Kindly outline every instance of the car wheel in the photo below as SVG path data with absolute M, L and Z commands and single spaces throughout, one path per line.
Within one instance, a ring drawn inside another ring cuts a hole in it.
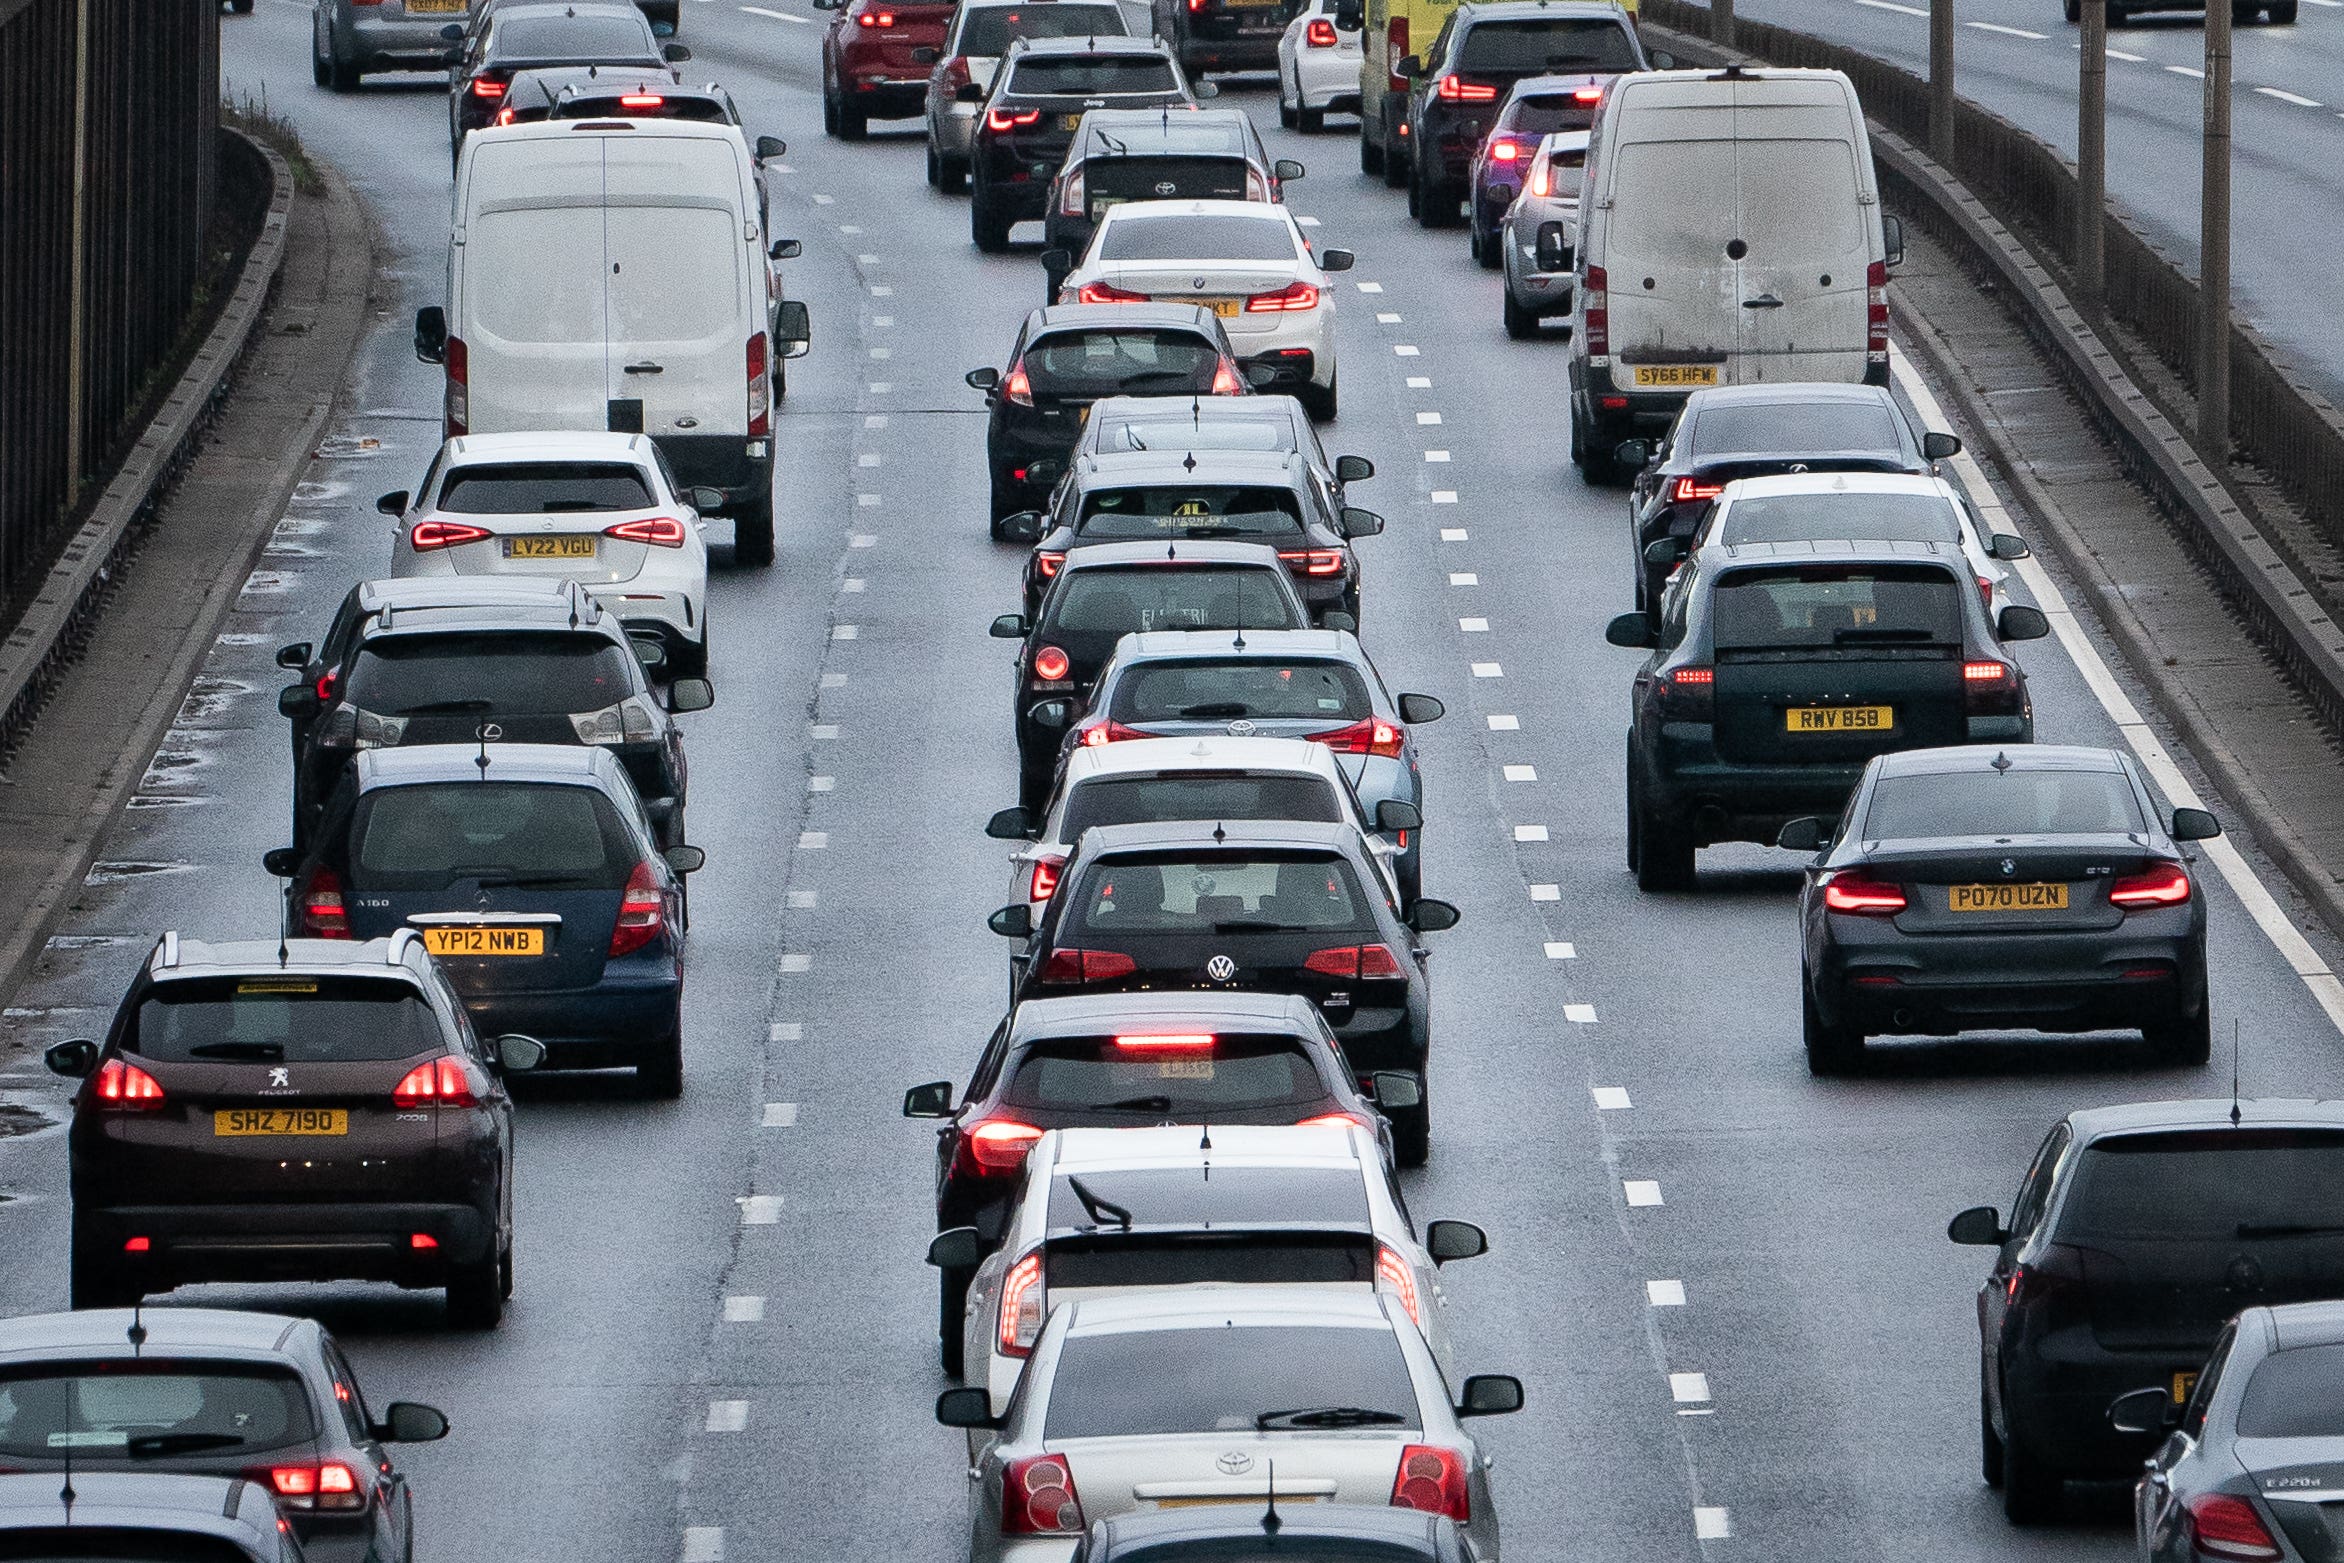
M 1502 292 L 1502 317 L 1505 330 L 1509 337 L 1516 340 L 1526 340 L 1534 337 L 1538 330 L 1538 316 L 1520 306 L 1509 287 Z
M 1412 160 L 1404 176 L 1407 215 L 1414 220 L 1423 223 L 1423 209 L 1421 195 L 1422 183 Z
M 770 567 L 776 555 L 772 501 L 767 497 L 742 508 L 734 518 L 735 531 L 734 558 L 737 565 L 752 567 Z
M 974 1271 L 948 1268 L 939 1271 L 939 1310 L 938 1329 L 939 1353 L 943 1370 L 953 1379 L 960 1379 L 965 1371 L 964 1346 L 965 1333 L 964 1326 L 967 1293 L 973 1281 Z
M 1503 259 L 1503 238 L 1497 230 L 1481 231 L 1476 223 L 1476 235 L 1473 248 L 1476 257 L 1485 270 L 1497 270 L 1501 268 Z
M 2080 0 L 2064 0 L 2063 12 L 2065 21 L 2071 25 L 2080 23 L 2081 4 Z
M 356 65 L 335 61 L 330 68 L 330 89 L 337 93 L 349 93 L 357 90 L 360 86 L 362 73 Z
M 230 10 L 236 14 L 251 14 L 254 9 L 255 0 L 230 0 Z
M 1606 486 L 1616 481 L 1617 471 L 1610 452 L 1614 443 L 1600 424 L 1591 423 L 1583 428 L 1574 416 L 1573 451 L 1584 481 L 1590 487 Z
M 636 1082 L 639 1094 L 647 1098 L 672 1100 L 682 1096 L 684 1069 L 680 1011 L 668 1034 L 657 1044 L 653 1057 L 635 1066 Z
M 823 126 L 825 133 L 834 136 L 840 135 L 840 105 L 826 74 L 823 85 L 822 98 L 822 108 Z
M 1664 818 L 1642 798 L 1640 785 L 1636 804 L 1630 813 L 1629 828 L 1636 838 L 1633 848 L 1638 888 L 1646 893 L 1691 890 L 1695 882 L 1695 849 L 1690 835 L 1679 822 Z
M 446 1289 L 448 1323 L 454 1328 L 473 1330 L 495 1329 L 501 1322 L 508 1293 L 503 1283 L 506 1268 L 500 1256 L 493 1256 L 477 1264 L 456 1267 L 449 1273 Z
M 332 72 L 327 52 L 319 48 L 313 32 L 312 70 L 314 84 L 321 88 L 330 87 L 332 80 Z
M 981 182 L 972 182 L 971 225 L 972 240 L 979 251 L 988 254 L 1003 253 L 1008 248 L 1011 223 L 996 216 L 993 200 L 988 195 L 989 186 Z
M 1312 422 L 1331 422 L 1337 418 L 1339 405 L 1339 383 L 1337 377 L 1331 377 L 1329 384 L 1323 390 L 1311 384 L 1300 388 L 1298 396 Z
M 1408 183 L 1410 155 L 1404 147 L 1396 147 L 1386 142 L 1380 161 L 1382 176 L 1387 187 L 1397 189 L 1404 187 Z
M 927 183 L 933 188 L 940 188 L 942 183 L 941 165 L 932 139 L 926 151 L 925 164 L 925 175 Z
M 1300 106 L 1297 110 L 1297 120 L 1296 127 L 1303 135 L 1319 135 L 1325 130 L 1326 110 Z M 2290 0 L 2290 10 L 2292 10 L 2292 0 Z
M 1863 1034 L 1845 1026 L 1828 1026 L 1822 1020 L 1813 998 L 1806 974 L 1802 969 L 1801 982 L 1803 1040 L 1810 1074 L 1821 1077 L 1842 1075 L 1853 1071 L 1861 1062 L 1864 1046 Z
M 2299 0 L 2276 0 L 2267 7 L 2266 15 L 2269 22 L 2274 25 L 2289 25 L 2297 22 L 2299 7 Z
M 1430 1138 L 1429 1085 L 1419 1076 L 1420 1100 L 1419 1105 L 1389 1115 L 1393 1133 L 1395 1158 L 1400 1166 L 1408 1168 L 1425 1166 L 1429 1158 Z
M 1412 906 L 1422 895 L 1421 881 L 1422 873 L 1422 846 L 1420 829 L 1414 853 L 1403 857 L 1396 862 L 1396 873 L 1404 905 Z
M 969 166 L 966 160 L 945 155 L 939 159 L 941 177 L 939 188 L 948 193 L 958 193 L 967 187 L 969 180 Z
M 2004 1444 L 1993 1427 L 1985 1393 L 1981 1387 L 1979 1403 L 1982 1478 L 1990 1488 L 2000 1489 L 2004 1482 Z
M 76 1232 L 71 1240 L 69 1283 L 69 1306 L 76 1310 L 135 1306 L 143 1299 L 143 1289 L 106 1255 L 105 1246 Z
M 1279 104 L 1279 116 L 1281 125 L 1289 130 L 1297 128 L 1298 116 L 1296 108 L 1285 96 L 1282 89 Z
M 847 107 L 842 103 L 837 114 L 839 137 L 844 140 L 859 141 L 867 139 L 869 131 L 869 115 L 864 111 Z
M 2198 1014 L 2144 1027 L 2144 1038 L 2154 1050 L 2172 1062 L 2184 1066 L 2197 1067 L 2206 1065 L 2210 1059 L 2211 1043 L 2210 1002 L 2201 1002 Z
M 1384 170 L 1384 148 L 1379 140 L 1363 122 L 1359 145 L 1359 159 L 1361 172 L 1368 174 L 1381 174 Z
M 2058 1518 L 2063 1510 L 2064 1480 L 2057 1471 L 2040 1463 L 2014 1438 L 2004 1445 L 2002 1494 L 2005 1516 L 2013 1525 L 2028 1526 L 2046 1523 Z

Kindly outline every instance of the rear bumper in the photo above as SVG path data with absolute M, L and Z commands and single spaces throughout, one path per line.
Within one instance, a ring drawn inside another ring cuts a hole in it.
M 2005 1436 L 2037 1461 L 2069 1477 L 2131 1480 L 2158 1442 L 2157 1436 L 2115 1433 L 2107 1421 L 2108 1406 L 2115 1397 L 2144 1387 L 2169 1386 L 2174 1374 L 2203 1368 L 2205 1352 L 2113 1352 L 2097 1344 L 2086 1327 L 2060 1329 L 2045 1342 L 2051 1349 L 2014 1362 L 2005 1355 L 2001 1403 Z
M 1658 744 L 1637 743 L 1647 802 L 1654 809 L 1689 825 L 1699 845 L 1748 840 L 1771 846 L 1781 825 L 1796 817 L 1838 814 L 1864 770 L 1865 760 L 1839 764 L 1775 765 L 1730 761 L 1717 756 L 1711 723 L 1670 722 L 1663 724 Z M 2031 720 L 2016 717 L 1970 719 L 1964 742 L 2031 742 Z
M 516 1032 L 544 1041 L 549 1055 L 540 1070 L 616 1067 L 654 1061 L 676 1027 L 683 985 L 680 973 L 662 979 L 614 980 L 606 969 L 605 981 L 592 989 L 573 992 L 463 994 L 465 1006 L 475 1028 L 485 1036 Z
M 723 491 L 728 512 L 744 506 L 771 501 L 774 445 L 769 437 L 724 434 L 656 436 L 654 442 L 672 465 L 680 486 L 707 485 Z
M 353 9 L 347 22 L 333 29 L 333 57 L 340 63 L 367 71 L 388 69 L 445 72 L 447 43 L 440 37 L 441 29 L 451 21 L 463 21 L 461 16 L 406 17 L 382 20 L 363 18 Z
M 2020 1027 L 2057 1032 L 2136 1028 L 2203 1012 L 2207 989 L 2203 936 L 2187 910 L 2132 914 L 2116 929 L 1910 936 L 1879 920 L 1831 914 L 1810 983 L 1824 1019 L 1876 1034 L 1901 1032 L 1946 1035 L 1964 1030 Z
M 846 103 L 855 110 L 873 117 L 902 118 L 925 115 L 928 75 L 890 74 L 887 68 L 875 68 L 862 72 L 848 70 L 841 78 L 842 95 Z
M 444 1285 L 450 1265 L 481 1263 L 493 1253 L 496 1237 L 494 1204 L 337 1202 L 328 1204 L 168 1205 L 75 1206 L 75 1222 L 105 1255 L 156 1290 L 202 1281 L 324 1280 L 367 1279 L 420 1288 Z M 125 1253 L 123 1243 L 142 1235 L 152 1245 L 146 1254 Z M 412 1237 L 421 1232 L 437 1242 L 436 1249 L 416 1249 Z

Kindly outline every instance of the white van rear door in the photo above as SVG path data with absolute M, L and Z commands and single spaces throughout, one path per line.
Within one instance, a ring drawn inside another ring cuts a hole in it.
M 1739 294 L 1724 252 L 1734 214 L 1735 150 L 1729 139 L 1635 141 L 1620 147 L 1602 259 L 1607 274 L 1611 350 L 1616 363 L 1614 383 L 1628 389 L 1685 388 L 1718 383 L 1718 369 L 1740 343 Z
M 1805 381 L 1861 383 L 1866 367 L 1868 232 L 1874 209 L 1859 202 L 1860 184 L 1852 147 L 1845 139 L 1738 139 L 1738 235 L 1748 249 L 1739 264 L 1739 337 L 1734 383 Z M 1743 125 L 1763 115 L 1741 114 Z
M 602 155 L 599 143 L 507 142 L 486 138 L 469 149 L 472 191 L 479 196 L 462 233 L 453 331 L 467 343 L 468 428 L 475 433 L 544 429 L 598 430 L 605 426 L 607 386 Z
M 740 214 L 712 205 L 659 206 L 614 204 L 607 209 L 608 299 L 611 350 L 609 391 L 616 427 L 624 418 L 621 403 L 641 402 L 640 431 L 651 435 L 745 435 L 747 426 L 746 343 L 757 322 L 744 316 L 742 268 L 746 251 Z

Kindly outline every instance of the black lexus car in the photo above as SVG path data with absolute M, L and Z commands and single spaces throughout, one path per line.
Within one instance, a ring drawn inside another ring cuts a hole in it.
M 1045 218 L 1050 186 L 1087 109 L 1188 107 L 1198 98 L 1165 45 L 1153 38 L 1023 38 L 1012 43 L 974 125 L 970 160 L 971 230 L 977 249 L 991 254 L 1006 249 L 1014 223 Z

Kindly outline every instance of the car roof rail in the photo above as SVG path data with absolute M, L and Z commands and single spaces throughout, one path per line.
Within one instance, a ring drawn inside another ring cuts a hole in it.
M 176 930 L 167 930 L 160 936 L 150 964 L 150 969 L 163 970 L 176 968 L 180 963 L 180 936 Z
M 422 946 L 422 937 L 419 931 L 410 926 L 402 926 L 391 935 L 386 953 L 386 964 L 403 967 L 408 948 Z

